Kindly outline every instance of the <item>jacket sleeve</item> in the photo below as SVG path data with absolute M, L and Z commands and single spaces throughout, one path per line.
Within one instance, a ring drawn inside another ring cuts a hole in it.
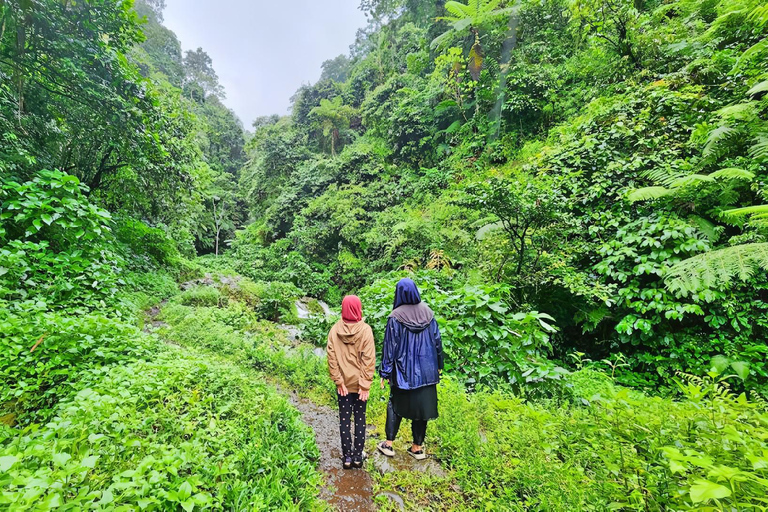
M 359 386 L 361 390 L 368 390 L 370 389 L 375 372 L 375 363 L 376 355 L 375 344 L 372 330 L 368 327 L 368 335 L 364 338 L 361 350 L 361 374 L 359 380 Z
M 382 359 L 379 370 L 380 376 L 385 379 L 389 379 L 393 370 L 394 360 L 397 340 L 395 331 L 397 327 L 393 318 L 389 318 L 386 327 L 382 352 Z
M 328 339 L 326 348 L 329 373 L 331 378 L 338 387 L 344 383 L 339 367 L 332 336 L 332 330 L 328 335 Z
M 443 350 L 442 339 L 438 324 L 435 319 L 433 319 L 431 328 L 433 332 L 433 337 L 435 344 L 437 352 L 438 364 L 438 369 L 443 371 L 444 363 L 444 355 Z

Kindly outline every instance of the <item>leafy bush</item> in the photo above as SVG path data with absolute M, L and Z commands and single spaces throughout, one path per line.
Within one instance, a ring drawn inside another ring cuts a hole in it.
M 4 177 L 0 179 L 0 291 L 0 300 L 19 301 L 36 300 L 60 307 L 65 303 L 70 307 L 93 308 L 108 301 L 116 291 L 116 277 L 115 266 L 120 260 L 112 249 L 110 228 L 111 218 L 109 213 L 90 202 L 86 196 L 87 189 L 77 178 L 58 171 L 39 171 L 31 181 L 19 183 Z
M 573 404 L 548 401 L 528 402 L 496 392 L 467 395 L 460 384 L 450 378 L 439 387 L 440 416 L 428 433 L 439 455 L 454 471 L 467 501 L 476 507 L 516 510 L 602 510 L 608 508 L 626 510 L 759 510 L 766 493 L 766 412 L 759 404 L 729 393 L 718 372 L 705 379 L 688 376 L 681 384 L 687 400 L 672 401 L 613 386 L 590 370 L 583 370 L 570 376 L 578 395 L 594 394 Z
M 221 299 L 221 293 L 217 288 L 209 286 L 196 286 L 186 290 L 179 294 L 176 300 L 183 305 L 192 306 L 219 306 Z
M 55 403 L 69 395 L 73 385 L 84 371 L 96 367 L 102 367 L 149 356 L 156 342 L 149 338 L 141 335 L 135 327 L 98 314 L 72 315 L 35 310 L 21 313 L 0 310 L 0 375 L 3 385 L 0 389 L 0 415 L 13 414 L 18 423 L 47 420 Z
M 260 318 L 273 321 L 281 321 L 294 324 L 297 320 L 295 302 L 303 293 L 291 283 L 276 282 L 254 282 L 243 278 L 235 285 L 222 287 L 222 292 L 228 297 L 243 302 L 253 308 Z
M 72 399 L 60 405 L 55 418 L 46 427 L 29 427 L 16 437 L 0 439 L 0 504 L 19 511 L 55 508 L 64 504 L 79 509 L 110 507 L 137 510 L 247 509 L 251 510 L 308 509 L 315 507 L 315 490 L 321 479 L 313 467 L 318 456 L 311 431 L 302 423 L 296 410 L 267 386 L 254 381 L 254 376 L 224 363 L 202 359 L 178 350 L 168 350 L 151 362 L 137 362 L 88 375 Z
M 552 319 L 548 315 L 536 312 L 512 313 L 509 300 L 511 291 L 506 285 L 461 286 L 451 290 L 449 282 L 444 288 L 438 280 L 446 278 L 437 273 L 421 272 L 414 277 L 424 300 L 434 311 L 441 330 L 446 358 L 446 370 L 470 387 L 491 388 L 501 383 L 511 385 L 520 390 L 524 388 L 545 390 L 560 380 L 567 372 L 547 361 L 545 356 L 551 351 L 550 336 L 557 330 L 549 323 Z M 394 291 L 399 277 L 394 276 L 380 280 L 360 292 L 367 318 L 377 333 L 383 333 L 394 299 Z
M 157 265 L 166 266 L 172 266 L 181 258 L 175 243 L 163 229 L 153 228 L 140 221 L 126 217 L 120 217 L 115 223 L 115 237 L 127 250 L 125 256 L 136 268 L 150 268 Z

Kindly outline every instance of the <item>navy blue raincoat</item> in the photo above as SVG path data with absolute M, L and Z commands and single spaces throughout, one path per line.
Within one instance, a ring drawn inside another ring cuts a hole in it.
M 398 283 L 395 296 L 394 309 L 388 320 L 385 334 L 380 373 L 381 377 L 389 380 L 391 386 L 404 390 L 411 390 L 426 386 L 438 384 L 440 378 L 439 372 L 443 367 L 443 355 L 441 335 L 433 313 L 429 307 L 422 302 L 416 285 L 409 279 L 403 279 Z

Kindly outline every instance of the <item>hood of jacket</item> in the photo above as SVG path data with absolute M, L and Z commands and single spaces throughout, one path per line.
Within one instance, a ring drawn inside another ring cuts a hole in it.
M 342 320 L 338 320 L 336 327 L 333 331 L 344 344 L 355 344 L 363 338 L 367 324 L 363 321 L 365 320 L 354 323 L 348 323 Z
M 423 302 L 416 304 L 408 304 L 402 305 L 394 309 L 390 315 L 412 332 L 421 332 L 429 326 L 434 318 L 434 312 Z

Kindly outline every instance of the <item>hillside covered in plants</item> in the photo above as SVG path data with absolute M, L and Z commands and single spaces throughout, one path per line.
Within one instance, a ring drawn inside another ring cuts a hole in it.
M 227 95 L 204 48 L 183 52 L 175 34 L 163 25 L 164 0 L 0 0 L 0 510 L 325 510 L 318 441 L 287 389 L 322 407 L 335 402 L 321 348 L 344 294 L 359 294 L 379 349 L 398 278 L 411 276 L 438 317 L 447 361 L 439 390 L 441 415 L 428 429 L 428 447 L 441 471 L 429 475 L 401 468 L 382 474 L 366 462 L 373 481 L 370 509 L 460 510 L 765 510 L 768 505 L 768 197 L 768 3 L 757 0 L 361 0 L 368 20 L 345 55 L 327 56 L 320 79 L 294 92 L 290 116 L 262 116 L 247 128 L 223 102 Z M 387 395 L 374 386 L 369 407 L 371 425 L 383 426 Z

